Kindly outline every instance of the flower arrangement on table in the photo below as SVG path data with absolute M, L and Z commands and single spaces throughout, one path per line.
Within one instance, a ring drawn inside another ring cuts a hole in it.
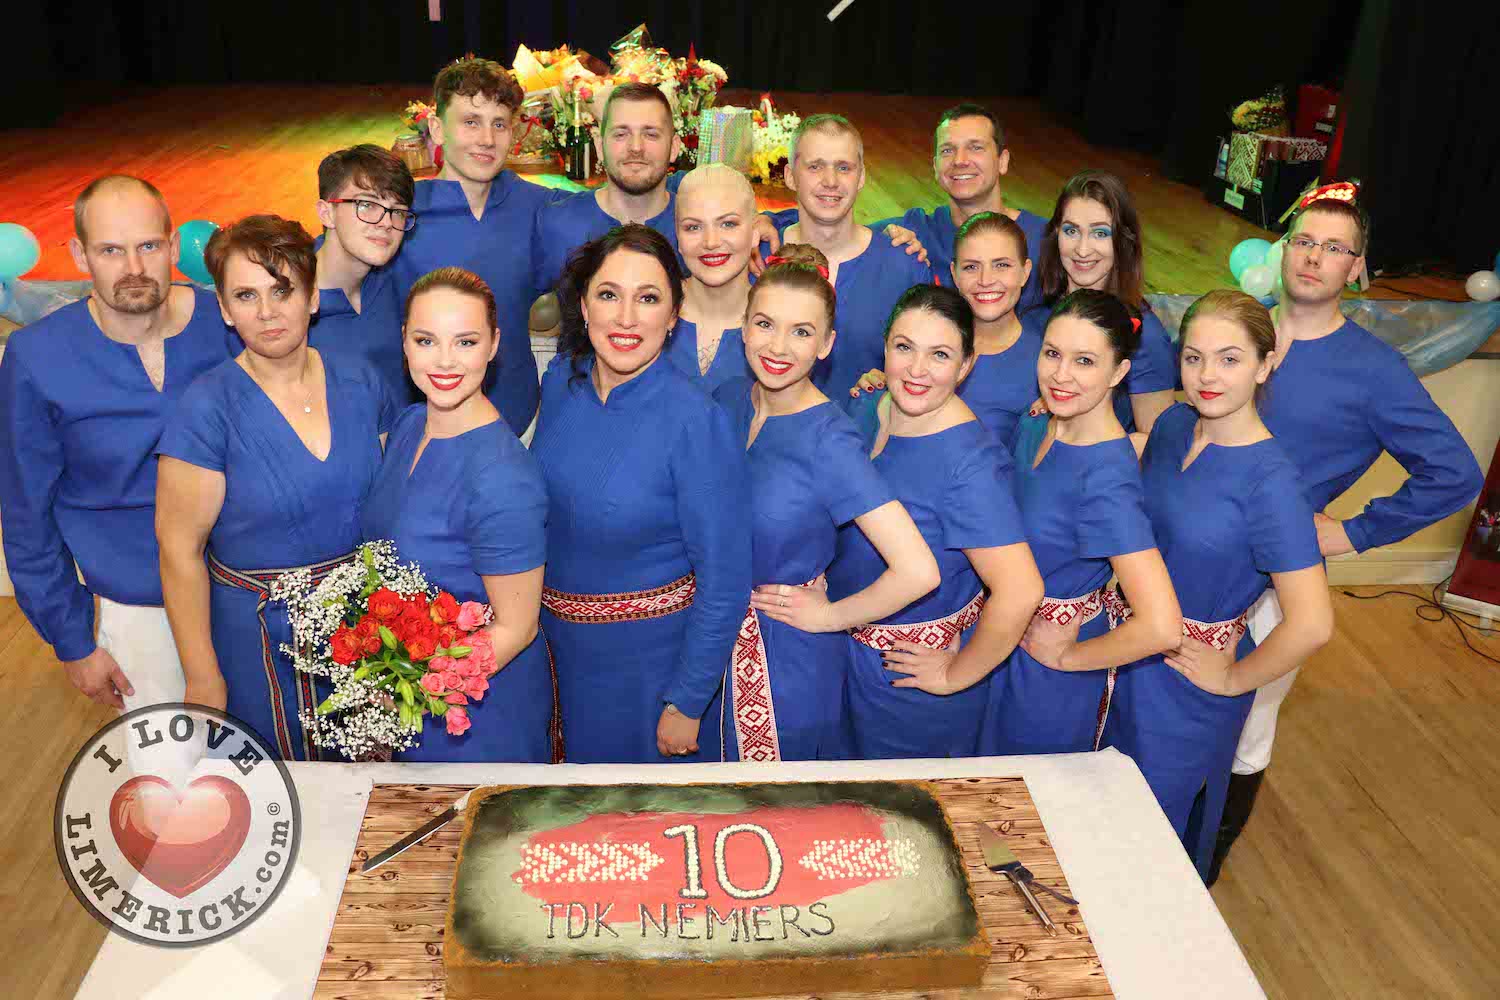
M 472 726 L 467 706 L 483 697 L 497 665 L 492 643 L 484 628 L 493 618 L 489 605 L 458 601 L 451 593 L 430 587 L 417 565 L 400 563 L 392 541 L 372 541 L 361 546 L 354 560 L 333 570 L 315 587 L 306 571 L 288 573 L 273 586 L 271 600 L 286 602 L 294 643 L 282 647 L 299 672 L 330 680 L 333 692 L 301 721 L 317 746 L 335 750 L 354 760 L 378 759 L 418 745 L 426 718 L 441 718 L 449 735 L 461 735 Z

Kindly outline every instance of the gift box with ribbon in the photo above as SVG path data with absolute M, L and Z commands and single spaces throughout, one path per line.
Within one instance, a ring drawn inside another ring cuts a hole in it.
M 699 114 L 698 127 L 699 142 L 697 162 L 701 165 L 707 163 L 724 163 L 748 175 L 751 166 L 754 143 L 753 113 L 750 109 L 723 106 L 705 109 Z

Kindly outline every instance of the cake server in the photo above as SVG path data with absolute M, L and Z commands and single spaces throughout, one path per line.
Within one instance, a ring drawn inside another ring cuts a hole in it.
M 1005 875 L 1017 888 L 1029 908 L 1037 916 L 1048 933 L 1056 935 L 1056 926 L 1031 890 L 1033 879 L 1031 872 L 1022 865 L 1003 839 L 984 823 L 980 823 L 978 827 L 980 843 L 986 867 L 995 872 Z
M 360 870 L 362 874 L 366 874 L 424 840 L 458 817 L 466 808 L 470 793 L 467 792 L 445 810 L 420 827 L 368 859 L 362 866 Z

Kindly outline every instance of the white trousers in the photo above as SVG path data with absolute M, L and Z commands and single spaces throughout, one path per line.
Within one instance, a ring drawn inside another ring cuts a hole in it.
M 124 695 L 126 711 L 157 704 L 180 702 L 186 689 L 183 672 L 165 610 L 161 607 L 122 605 L 100 596 L 97 643 L 114 657 L 134 690 L 134 695 Z
M 165 610 L 161 607 L 124 605 L 100 596 L 97 643 L 114 657 L 134 691 L 134 695 L 122 695 L 126 711 L 162 704 L 181 702 L 185 692 L 185 679 Z M 149 755 L 138 746 L 132 735 L 126 735 L 126 746 L 130 768 L 135 774 L 153 773 L 173 783 L 181 783 L 192 770 L 201 752 L 193 744 L 158 743 Z
M 1292 670 L 1282 677 L 1258 689 L 1239 741 L 1232 770 L 1234 774 L 1247 775 L 1259 773 L 1268 766 L 1274 741 L 1279 709 L 1290 690 L 1301 667 Z M 1274 588 L 1269 588 L 1251 608 L 1248 617 L 1248 632 L 1258 644 L 1282 621 L 1283 615 Z

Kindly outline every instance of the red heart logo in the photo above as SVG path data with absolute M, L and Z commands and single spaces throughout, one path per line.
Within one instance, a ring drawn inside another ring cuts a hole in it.
M 161 777 L 144 774 L 127 780 L 113 795 L 110 807 L 110 825 L 115 841 L 127 860 L 144 876 L 160 888 L 182 899 L 211 881 L 230 864 L 243 844 L 250 826 L 251 806 L 245 793 L 233 780 L 220 776 L 202 776 L 189 783 L 185 795 Z

